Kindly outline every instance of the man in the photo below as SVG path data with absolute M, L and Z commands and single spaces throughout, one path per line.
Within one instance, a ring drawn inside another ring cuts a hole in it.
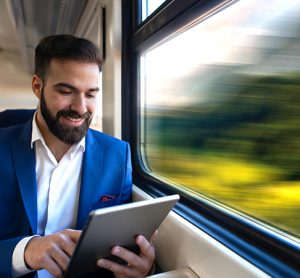
M 36 48 L 35 59 L 35 74 L 32 80 L 32 90 L 39 100 L 39 107 L 32 119 L 26 123 L 0 129 L 0 154 L 1 158 L 0 177 L 0 277 L 34 276 L 38 269 L 38 277 L 61 277 L 66 269 L 89 212 L 94 209 L 130 202 L 132 189 L 130 151 L 127 143 L 88 128 L 95 110 L 96 98 L 98 91 L 99 75 L 102 63 L 97 47 L 87 40 L 67 35 L 55 35 L 44 38 Z M 126 266 L 102 259 L 96 263 L 101 268 L 99 272 L 82 276 L 107 277 L 145 277 L 153 265 L 154 257 L 154 246 L 142 236 L 138 236 L 136 240 L 141 253 L 137 255 L 119 246 L 112 248 L 112 253 L 128 262 Z

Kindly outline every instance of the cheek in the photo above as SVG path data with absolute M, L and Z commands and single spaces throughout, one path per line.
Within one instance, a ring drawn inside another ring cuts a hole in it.
M 92 113 L 94 115 L 96 108 L 96 101 L 92 101 L 94 102 L 91 102 L 87 104 L 87 108 L 88 112 Z
M 69 102 L 64 98 L 59 95 L 54 91 L 49 90 L 45 90 L 45 98 L 46 104 L 49 110 L 56 114 L 59 110 L 65 109 L 69 104 Z
M 52 102 L 50 107 L 50 104 L 48 107 L 49 111 L 52 116 L 52 117 L 56 118 L 57 117 L 57 113 L 62 110 L 68 110 L 69 108 L 65 103 L 61 102 Z
M 57 112 L 61 110 L 68 109 L 69 109 L 70 105 L 70 102 L 63 98 L 61 98 L 53 100 L 52 105 L 53 110 L 55 110 Z

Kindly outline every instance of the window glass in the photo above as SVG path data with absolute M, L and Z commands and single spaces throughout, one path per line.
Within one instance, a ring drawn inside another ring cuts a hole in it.
M 243 0 L 236 3 L 206 19 L 199 21 L 168 41 L 145 52 L 140 56 L 141 120 L 141 150 L 145 166 L 152 175 L 168 181 L 171 186 L 178 187 L 196 195 L 208 197 L 262 221 L 273 227 L 300 237 L 300 93 L 300 2 L 296 0 L 274 0 L 270 6 L 270 0 Z
M 143 21 L 157 9 L 165 0 L 142 0 L 142 19 Z

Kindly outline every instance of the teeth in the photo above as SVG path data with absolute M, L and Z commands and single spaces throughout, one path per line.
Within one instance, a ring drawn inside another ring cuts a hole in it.
M 67 119 L 73 122 L 79 122 L 83 119 L 79 118 L 75 119 L 75 118 L 66 117 Z

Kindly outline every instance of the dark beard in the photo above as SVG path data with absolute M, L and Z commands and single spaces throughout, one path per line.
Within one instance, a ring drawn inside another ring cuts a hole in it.
M 41 113 L 44 119 L 47 124 L 49 129 L 58 139 L 67 144 L 73 145 L 81 141 L 84 136 L 85 136 L 91 122 L 92 118 L 91 119 L 92 113 L 87 112 L 82 115 L 79 114 L 75 111 L 71 109 L 67 109 L 61 110 L 57 112 L 56 117 L 53 116 L 47 106 L 46 101 L 44 96 L 44 92 L 42 92 L 41 97 L 40 103 L 40 107 Z M 79 118 L 84 119 L 83 125 L 76 127 L 72 127 L 64 125 L 59 122 L 59 118 L 63 116 L 77 119 Z

